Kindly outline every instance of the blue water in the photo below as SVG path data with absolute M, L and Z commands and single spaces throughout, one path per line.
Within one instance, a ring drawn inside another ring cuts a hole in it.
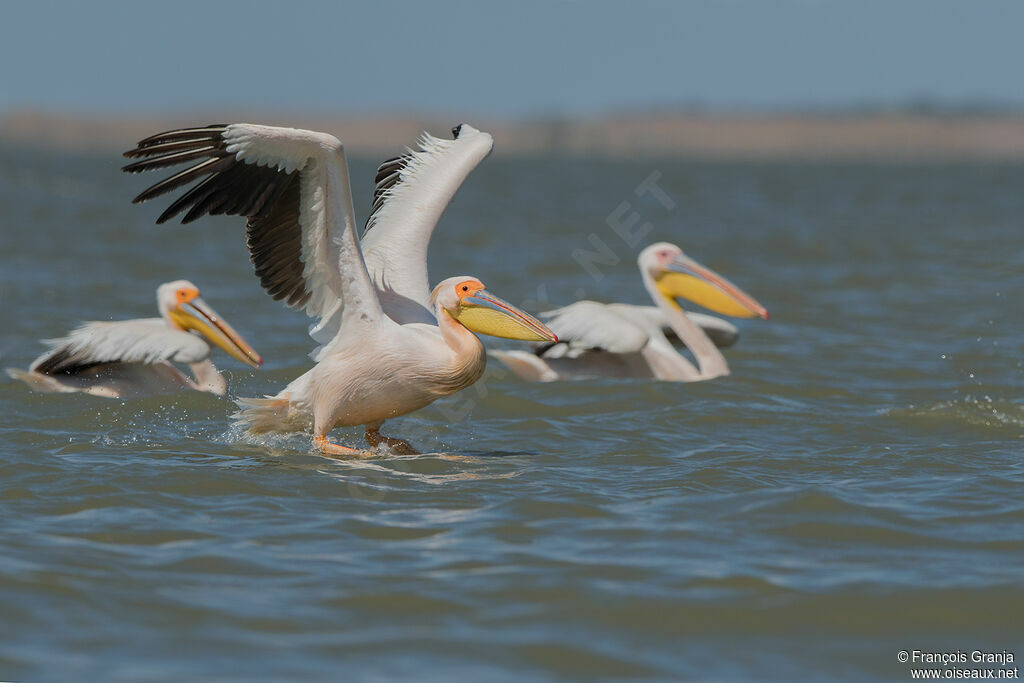
M 229 429 L 230 401 L 198 393 L 123 402 L 78 395 L 35 395 L 13 380 L 0 381 L 0 539 L 0 678 L 10 680 L 474 679 L 908 680 L 910 665 L 897 662 L 898 650 L 1009 650 L 1024 657 L 1024 533 L 1024 303 L 1024 165 L 888 165 L 511 159 L 495 156 L 479 167 L 446 215 L 431 250 L 431 279 L 475 274 L 496 294 L 536 311 L 582 297 L 643 303 L 635 253 L 649 241 L 667 239 L 746 289 L 771 311 L 771 321 L 740 321 L 741 341 L 726 353 L 733 375 L 700 385 L 610 379 L 537 386 L 521 382 L 494 362 L 480 385 L 388 424 L 386 430 L 429 454 L 341 462 L 312 455 L 302 434 L 252 443 Z M 264 295 L 250 269 L 239 219 L 210 219 L 186 226 L 154 226 L 159 206 L 128 204 L 145 181 L 120 175 L 116 156 L 64 156 L 28 149 L 0 149 L 0 215 L 5 247 L 0 282 L 5 324 L 0 349 L 2 365 L 26 367 L 41 349 L 36 340 L 61 334 L 78 320 L 152 316 L 156 285 L 184 276 L 263 354 L 265 369 L 254 373 L 220 354 L 233 396 L 272 393 L 309 367 L 306 319 Z M 616 255 L 596 277 L 572 257 L 595 237 Z M 352 164 L 358 213 L 366 216 L 375 159 Z M 608 222 L 634 212 L 652 227 L 642 240 L 628 245 Z M 655 171 L 673 209 L 634 190 Z M 355 429 L 334 436 L 357 445 Z

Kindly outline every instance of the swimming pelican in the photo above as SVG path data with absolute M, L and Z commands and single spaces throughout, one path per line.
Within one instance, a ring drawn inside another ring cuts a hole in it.
M 639 254 L 638 263 L 644 284 L 655 303 L 655 307 L 581 301 L 541 315 L 562 341 L 538 345 L 533 353 L 512 350 L 491 352 L 521 378 L 532 381 L 553 381 L 585 377 L 653 377 L 660 380 L 686 382 L 707 380 L 729 374 L 728 364 L 717 346 L 730 346 L 738 334 L 730 323 L 715 317 L 683 312 L 676 298 L 689 299 L 719 313 L 736 317 L 768 317 L 768 313 L 758 302 L 721 276 L 686 256 L 677 245 L 662 242 L 648 246 Z M 664 332 L 669 328 L 693 354 L 698 368 L 674 348 Z
M 261 367 L 261 357 L 214 311 L 201 299 L 199 289 L 189 281 L 179 280 L 163 284 L 157 290 L 157 300 L 160 317 L 109 322 L 87 322 L 64 337 L 44 341 L 51 349 L 34 361 L 27 372 L 13 368 L 6 369 L 10 376 L 23 381 L 33 389 L 46 392 L 83 392 L 99 396 L 117 398 L 193 389 L 223 395 L 226 390 L 226 381 L 209 359 L 211 343 L 251 367 Z M 187 363 L 195 378 L 189 378 L 176 368 L 172 363 Z
M 310 334 L 322 345 L 312 354 L 317 364 L 273 397 L 240 400 L 236 421 L 252 432 L 302 430 L 312 423 L 314 448 L 328 454 L 362 454 L 327 439 L 333 427 L 364 425 L 366 439 L 372 447 L 382 443 L 402 452 L 413 452 L 407 442 L 379 435 L 384 420 L 412 412 L 474 383 L 485 369 L 485 348 L 473 332 L 529 341 L 555 341 L 555 335 L 538 320 L 487 292 L 480 280 L 467 276 L 448 278 L 431 290 L 427 278 L 427 245 L 436 223 L 467 174 L 492 151 L 492 137 L 465 124 L 452 130 L 454 140 L 443 140 L 424 134 L 419 149 L 387 161 L 378 168 L 374 201 L 361 244 L 357 236 L 346 157 L 341 143 L 334 136 L 310 131 L 245 124 L 229 124 L 171 131 L 146 138 L 125 156 L 144 159 L 124 167 L 129 172 L 157 169 L 188 161 L 198 162 L 143 191 L 134 201 L 145 201 L 207 176 L 171 204 L 157 221 L 162 222 L 187 209 L 183 223 L 208 214 L 246 215 L 249 250 L 258 276 L 270 295 L 319 319 Z

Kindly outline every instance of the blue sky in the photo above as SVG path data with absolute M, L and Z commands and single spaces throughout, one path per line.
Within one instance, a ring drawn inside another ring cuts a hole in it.
M 834 108 L 925 99 L 954 104 L 993 103 L 1024 107 L 1024 3 L 1017 0 L 709 0 L 702 2 L 465 1 L 356 3 L 175 1 L 154 3 L 93 0 L 89 2 L 22 2 L 3 5 L 0 17 L 0 112 L 28 108 L 70 112 L 167 112 L 245 108 L 320 113 L 453 114 L 514 118 L 528 116 L 592 116 L 611 112 L 698 105 L 714 108 Z

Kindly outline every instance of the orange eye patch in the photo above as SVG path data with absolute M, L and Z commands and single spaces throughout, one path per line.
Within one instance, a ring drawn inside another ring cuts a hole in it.
M 191 301 L 199 296 L 199 289 L 189 288 L 178 289 L 176 293 L 177 303 L 183 303 Z
M 484 289 L 483 284 L 476 280 L 467 280 L 456 285 L 456 294 L 460 300 L 466 297 L 471 296 Z

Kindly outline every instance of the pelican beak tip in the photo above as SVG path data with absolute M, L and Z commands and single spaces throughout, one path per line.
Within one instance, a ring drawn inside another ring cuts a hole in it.
M 182 329 L 193 330 L 205 337 L 210 342 L 241 362 L 255 369 L 261 368 L 263 364 L 262 357 L 222 318 L 198 296 L 189 301 L 184 302 L 171 312 L 171 316 Z

